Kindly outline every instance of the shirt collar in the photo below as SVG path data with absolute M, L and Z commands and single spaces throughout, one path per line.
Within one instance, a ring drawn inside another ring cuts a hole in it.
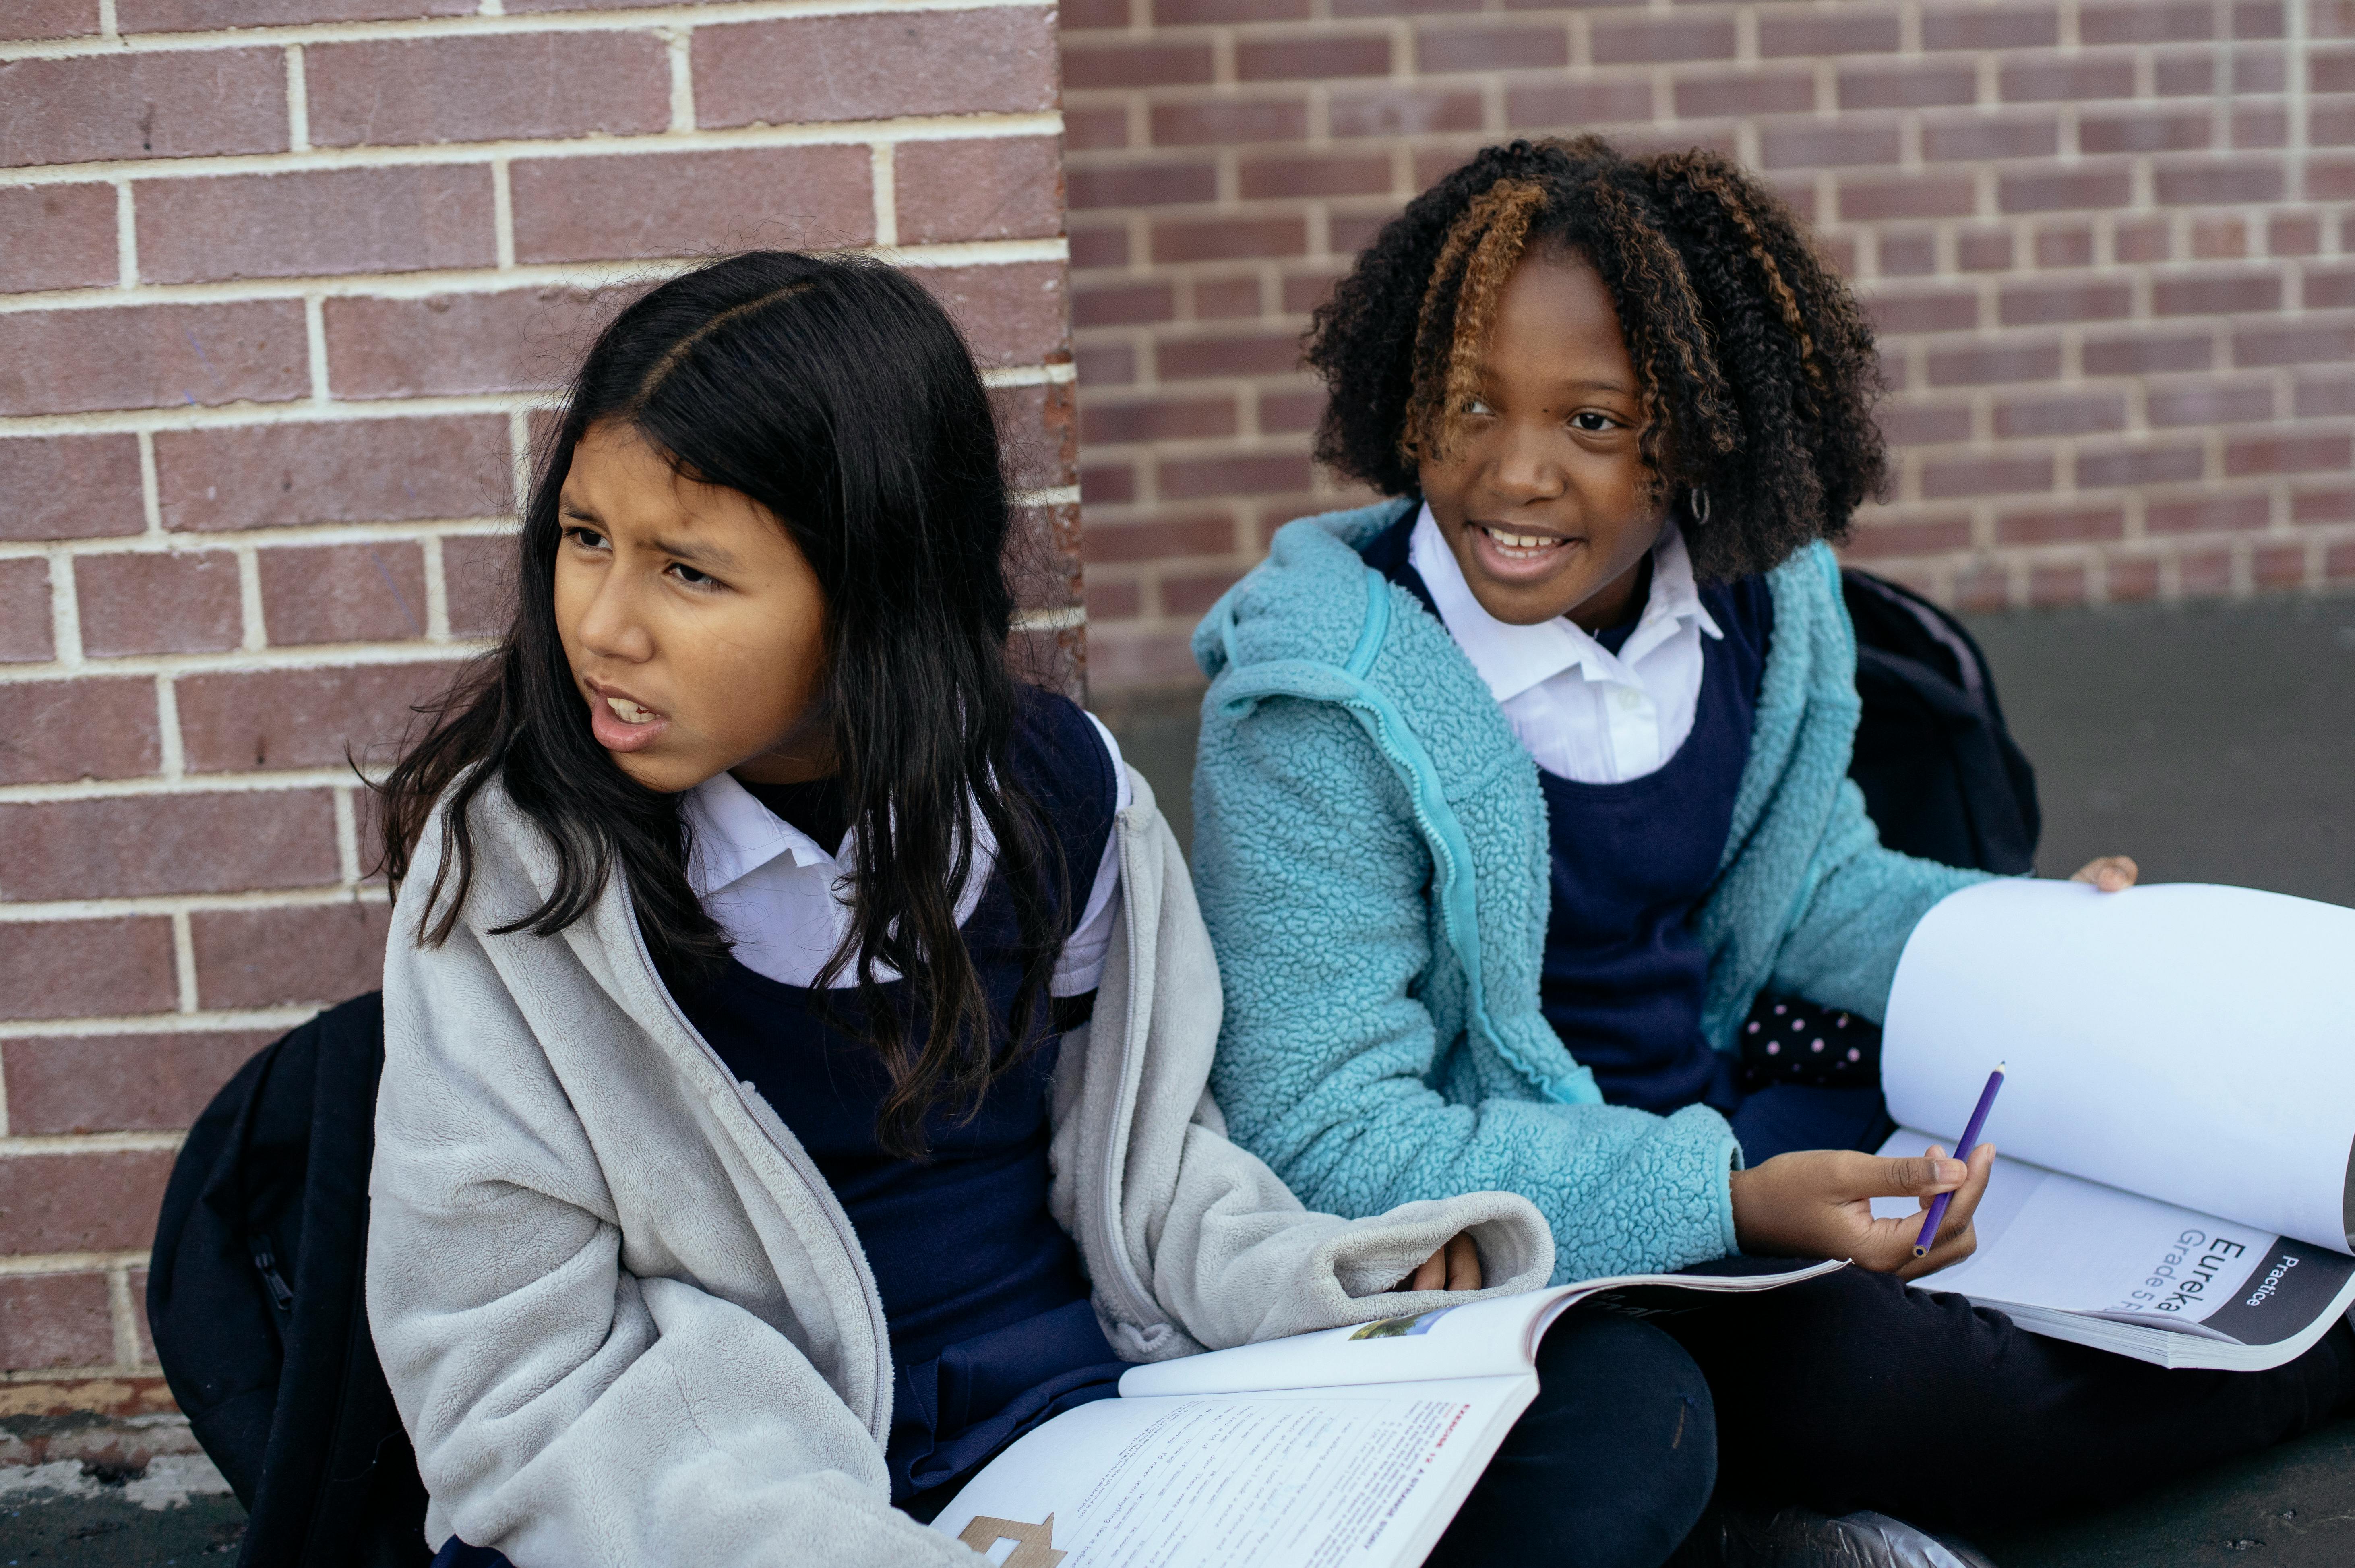
M 1723 635 L 1700 599 L 1689 554 L 1672 517 L 1653 549 L 1653 573 L 1648 597 L 1638 624 L 1616 656 L 1565 615 L 1530 626 L 1500 622 L 1478 604 L 1427 503 L 1423 507 L 1410 539 L 1410 562 L 1423 578 L 1444 623 L 1500 704 L 1573 667 L 1589 677 L 1626 681 L 1632 666 L 1689 623 L 1712 639 Z
M 782 856 L 790 856 L 796 867 L 836 863 L 836 856 L 798 828 L 776 816 L 725 771 L 686 793 L 682 805 L 689 837 L 688 882 L 698 900 L 727 887 Z

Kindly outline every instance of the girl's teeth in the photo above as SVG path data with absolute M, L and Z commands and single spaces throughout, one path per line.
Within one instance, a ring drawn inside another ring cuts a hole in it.
M 1549 547 L 1560 541 L 1543 536 L 1529 536 L 1508 533 L 1489 528 L 1490 537 L 1504 548 L 1515 549 L 1536 550 Z
M 613 712 L 627 723 L 639 724 L 650 721 L 656 716 L 653 711 L 645 709 L 626 699 L 609 697 L 605 699 Z

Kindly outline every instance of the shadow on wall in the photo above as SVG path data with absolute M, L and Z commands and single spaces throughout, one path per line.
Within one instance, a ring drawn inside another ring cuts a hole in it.
M 1976 617 L 1970 624 L 1993 665 L 2011 730 L 2037 768 L 2045 824 L 2038 870 L 2061 877 L 2100 853 L 2136 856 L 2146 880 L 2231 882 L 2355 906 L 2355 599 L 2272 599 L 2232 603 L 2146 605 Z M 1108 694 L 1097 709 L 1153 788 L 1180 842 L 1191 849 L 1190 780 L 1200 697 L 1199 689 Z

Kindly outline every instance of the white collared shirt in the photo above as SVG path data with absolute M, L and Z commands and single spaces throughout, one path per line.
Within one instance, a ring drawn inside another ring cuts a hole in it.
M 1426 503 L 1410 537 L 1410 561 L 1425 583 L 1444 624 L 1497 700 L 1522 746 L 1549 773 L 1585 784 L 1614 784 L 1644 776 L 1664 766 L 1691 732 L 1702 678 L 1702 638 L 1723 635 L 1700 601 L 1687 549 L 1672 519 L 1654 547 L 1650 593 L 1638 623 L 1615 656 L 1566 616 L 1529 626 L 1497 621 L 1478 603 Z
M 851 909 L 836 887 L 846 876 L 852 830 L 832 852 L 774 814 L 725 771 L 687 793 L 682 804 L 689 832 L 688 881 L 698 901 L 729 936 L 735 958 L 758 974 L 787 986 L 809 987 L 848 929 Z M 1116 912 L 1119 866 L 1116 832 L 1105 848 L 1078 925 L 1059 956 L 1049 987 L 1053 996 L 1076 996 L 1096 988 L 1109 951 Z M 960 926 L 971 917 L 994 869 L 995 842 L 977 811 L 972 816 L 975 842 L 970 872 L 954 908 Z M 1130 806 L 1135 795 L 1111 731 L 1088 714 L 1109 755 L 1117 783 L 1115 811 Z M 855 966 L 847 966 L 832 983 L 842 988 L 857 984 Z M 880 983 L 899 978 L 896 971 L 879 964 L 873 973 Z

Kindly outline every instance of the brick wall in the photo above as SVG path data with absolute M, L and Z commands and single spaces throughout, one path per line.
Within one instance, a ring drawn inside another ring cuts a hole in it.
M 754 245 L 890 246 L 964 321 L 1017 444 L 1038 555 L 1026 640 L 1053 677 L 1075 682 L 1080 633 L 1054 15 L 1050 5 L 783 0 L 602 9 L 587 1 L 439 0 L 29 0 L 0 20 L 0 1371 L 12 1382 L 81 1378 L 72 1397 L 0 1388 L 0 1414 L 90 1402 L 135 1408 L 159 1401 L 139 1306 L 155 1208 L 182 1129 L 245 1054 L 325 1003 L 375 986 L 388 912 L 346 747 L 379 763 L 408 715 L 502 619 L 501 566 L 535 406 L 615 298 L 701 253 Z
M 2032 0 L 1559 5 L 1510 0 L 1066 0 L 1063 45 L 1092 667 L 1099 689 L 1195 680 L 1184 634 L 1284 520 L 1345 496 L 1305 455 L 1321 397 L 1295 363 L 1308 309 L 1383 219 L 1476 146 L 1511 137 L 1604 129 L 1632 145 L 1710 144 L 1764 171 L 1808 215 L 1873 304 L 1886 348 L 1895 490 L 1863 517 L 1854 556 L 1971 608 L 2241 593 L 2355 581 L 2355 487 L 2349 483 L 2355 324 L 2355 6 L 2345 0 Z

